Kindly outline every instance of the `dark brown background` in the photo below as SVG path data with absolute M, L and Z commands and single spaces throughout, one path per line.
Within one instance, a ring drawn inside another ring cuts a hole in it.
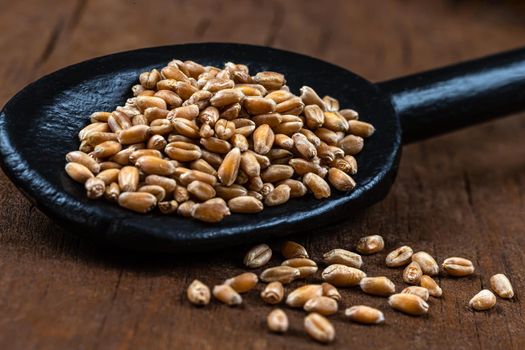
M 274 46 L 312 55 L 355 71 L 373 82 L 507 49 L 525 44 L 525 11 L 518 1 L 219 1 L 8 1 L 2 0 L 0 15 L 0 100 L 2 104 L 26 84 L 60 67 L 99 55 L 141 47 L 200 41 L 232 41 Z M 445 348 L 466 349 L 525 348 L 525 307 L 520 300 L 525 287 L 525 118 L 524 114 L 406 147 L 397 182 L 387 199 L 335 228 L 298 237 L 317 259 L 326 250 L 337 247 L 351 248 L 359 236 L 370 233 L 384 234 L 389 250 L 403 243 L 428 251 L 440 260 L 454 254 L 472 259 L 477 267 L 476 275 L 462 280 L 440 279 L 445 298 L 432 301 L 429 316 L 415 319 L 389 310 L 385 299 L 364 296 L 355 290 L 344 291 L 344 306 L 363 302 L 385 310 L 386 324 L 378 327 L 365 327 L 345 322 L 339 315 L 333 318 L 338 336 L 333 348 Z M 199 348 L 206 349 L 321 348 L 302 333 L 302 312 L 290 311 L 291 333 L 283 337 L 267 333 L 263 321 L 270 308 L 260 304 L 257 293 L 248 294 L 244 308 L 233 309 L 213 303 L 205 309 L 190 308 L 184 297 L 185 286 L 195 277 L 212 284 L 243 270 L 235 250 L 207 256 L 149 256 L 121 252 L 69 235 L 31 206 L 2 173 L 0 178 L 0 349 L 42 348 L 49 349 Z M 485 313 L 472 313 L 466 306 L 470 297 L 487 285 L 491 273 L 505 272 L 513 282 L 518 295 L 511 301 L 498 300 L 497 308 Z M 401 286 L 399 272 L 374 266 L 383 260 L 385 253 L 364 260 L 369 274 L 388 274 Z M 45 152 L 35 142 L 35 152 Z

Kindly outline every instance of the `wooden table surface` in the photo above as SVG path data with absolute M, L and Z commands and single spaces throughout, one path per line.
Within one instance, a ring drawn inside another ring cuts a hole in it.
M 375 82 L 380 80 L 525 45 L 525 8 L 516 1 L 356 1 L 202 1 L 107 1 L 101 0 L 1 1 L 0 17 L 0 101 L 2 105 L 23 86 L 49 72 L 84 59 L 134 48 L 190 42 L 227 41 L 267 45 L 312 55 L 347 68 Z M 318 259 L 324 251 L 338 247 L 351 248 L 360 236 L 377 232 L 385 237 L 387 251 L 404 243 L 434 255 L 438 260 L 457 255 L 472 259 L 477 267 L 475 275 L 464 279 L 439 278 L 445 297 L 431 300 L 430 315 L 420 318 L 408 317 L 389 309 L 384 298 L 365 296 L 356 290 L 343 290 L 343 307 L 362 302 L 385 310 L 386 324 L 373 328 L 349 323 L 340 315 L 332 317 L 338 336 L 332 348 L 372 349 L 383 348 L 525 349 L 525 305 L 520 301 L 525 292 L 525 115 L 519 115 L 405 147 L 397 181 L 387 199 L 337 226 L 295 237 Z M 302 330 L 302 311 L 290 310 L 291 331 L 285 337 L 267 333 L 264 321 L 270 307 L 261 304 L 257 292 L 246 295 L 244 307 L 233 309 L 214 303 L 203 309 L 192 308 L 185 299 L 185 288 L 194 277 L 213 284 L 242 271 L 241 258 L 244 248 L 191 256 L 148 255 L 121 251 L 70 235 L 33 207 L 0 172 L 0 348 L 5 349 L 315 349 L 323 347 L 309 340 Z M 489 276 L 500 271 L 510 276 L 517 294 L 512 301 L 499 300 L 495 308 L 487 313 L 474 313 L 467 308 L 468 299 L 488 284 Z M 382 267 L 385 252 L 364 259 L 368 275 L 388 275 L 401 287 L 400 272 Z M 45 152 L 36 143 L 34 152 Z

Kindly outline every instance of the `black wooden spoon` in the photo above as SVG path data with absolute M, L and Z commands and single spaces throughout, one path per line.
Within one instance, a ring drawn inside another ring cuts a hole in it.
M 402 144 L 419 140 L 519 110 L 525 107 L 525 50 L 519 50 L 386 82 L 374 84 L 345 69 L 304 55 L 263 47 L 234 44 L 205 43 L 159 47 L 119 53 L 94 59 L 59 70 L 27 86 L 7 103 L 0 115 L 0 153 L 1 165 L 6 174 L 37 207 L 72 232 L 106 239 L 119 245 L 146 250 L 171 251 L 216 249 L 224 246 L 263 240 L 305 230 L 321 232 L 326 226 L 349 217 L 357 210 L 377 202 L 386 195 L 395 178 Z M 87 116 L 96 110 L 111 110 L 124 103 L 139 73 L 155 67 L 161 67 L 174 58 L 219 66 L 229 61 L 247 64 L 252 71 L 271 70 L 285 73 L 290 87 L 295 93 L 303 85 L 313 86 L 321 95 L 328 94 L 340 100 L 342 106 L 358 110 L 362 120 L 372 122 L 377 130 L 358 157 L 359 169 L 356 179 L 358 185 L 352 193 L 334 192 L 330 199 L 319 201 L 310 196 L 291 200 L 283 206 L 267 208 L 261 213 L 253 215 L 234 214 L 219 224 L 211 225 L 184 218 L 157 214 L 138 215 L 106 202 L 87 199 L 83 187 L 69 179 L 64 170 L 66 152 L 78 148 L 77 132 L 87 123 Z

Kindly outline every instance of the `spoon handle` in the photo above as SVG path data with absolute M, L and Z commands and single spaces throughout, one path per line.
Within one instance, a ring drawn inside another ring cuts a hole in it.
M 461 63 L 383 82 L 378 84 L 381 89 L 390 94 L 393 106 L 400 118 L 403 132 L 403 143 L 409 143 L 421 140 L 457 129 L 476 124 L 492 118 L 500 117 L 525 109 L 525 48 L 515 50 Z

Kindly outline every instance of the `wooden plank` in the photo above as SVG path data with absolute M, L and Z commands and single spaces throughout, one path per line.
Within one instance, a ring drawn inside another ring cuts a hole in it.
M 451 1 L 322 1 L 161 1 L 108 2 L 100 0 L 80 0 L 76 2 L 56 1 L 45 7 L 35 1 L 6 3 L 0 15 L 1 40 L 0 77 L 4 83 L 0 95 L 3 102 L 32 79 L 68 64 L 112 52 L 141 47 L 185 42 L 234 41 L 273 46 L 312 55 L 351 69 L 372 80 L 380 80 L 521 45 L 525 30 L 521 20 L 523 8 L 515 1 L 497 5 L 493 2 Z M 333 348 L 403 348 L 520 349 L 525 348 L 525 322 L 521 291 L 525 289 L 524 255 L 525 201 L 525 118 L 521 115 L 406 147 L 396 184 L 385 201 L 332 228 L 296 237 L 318 260 L 324 251 L 337 247 L 351 248 L 362 234 L 379 233 L 385 236 L 388 251 L 404 243 L 431 253 L 439 260 L 455 254 L 472 259 L 479 268 L 474 276 L 464 279 L 439 278 L 446 296 L 431 301 L 431 314 L 422 318 L 407 317 L 388 309 L 385 299 L 363 295 L 354 289 L 344 290 L 342 307 L 364 303 L 384 309 L 387 323 L 379 327 L 365 327 L 349 323 L 340 315 L 333 317 L 338 336 Z M 302 333 L 302 312 L 290 309 L 291 333 L 283 337 L 267 333 L 263 320 L 271 308 L 261 304 L 256 291 L 245 296 L 244 307 L 235 310 L 215 303 L 204 309 L 194 309 L 185 301 L 184 289 L 194 277 L 213 284 L 241 271 L 242 247 L 219 253 L 184 256 L 148 255 L 119 251 L 66 233 L 24 199 L 2 173 L 0 178 L 0 348 L 18 349 L 125 348 L 265 349 L 322 349 Z M 491 273 L 506 272 L 513 282 L 518 296 L 512 301 L 499 301 L 495 309 L 487 313 L 473 313 L 465 306 L 470 297 L 486 286 Z M 400 271 L 381 267 L 386 252 L 364 259 L 368 275 L 389 275 L 401 289 Z M 20 26 L 21 17 L 32 26 Z M 273 265 L 282 260 L 275 254 Z

